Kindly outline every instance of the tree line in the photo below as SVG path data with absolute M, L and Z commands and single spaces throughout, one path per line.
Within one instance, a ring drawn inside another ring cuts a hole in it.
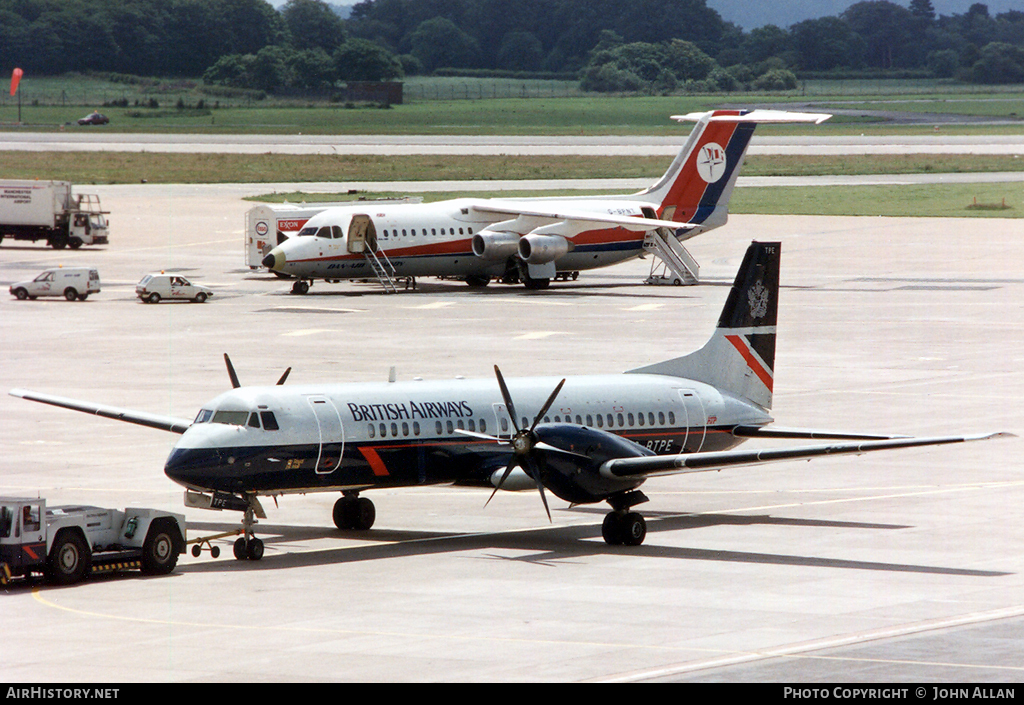
M 290 0 L 279 10 L 262 0 L 0 0 L 0 55 L 10 71 L 15 65 L 36 76 L 86 71 L 173 77 L 203 77 L 207 83 L 272 91 L 288 88 L 328 88 L 340 81 L 393 79 L 410 74 L 442 72 L 489 72 L 493 75 L 577 76 L 585 90 L 624 91 L 723 90 L 794 87 L 798 76 L 819 75 L 847 76 L 875 72 L 899 72 L 985 83 L 1024 83 L 1024 12 L 1012 11 L 993 15 L 979 2 L 962 15 L 937 16 L 930 0 L 911 0 L 908 9 L 887 0 L 862 0 L 836 16 L 803 21 L 786 28 L 770 25 L 745 32 L 699 0 L 363 0 L 344 20 L 323 0 Z

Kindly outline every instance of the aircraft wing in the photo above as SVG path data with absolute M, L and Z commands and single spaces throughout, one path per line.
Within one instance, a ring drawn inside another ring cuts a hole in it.
M 508 216 L 523 216 L 548 219 L 559 221 L 573 221 L 578 226 L 584 226 L 588 223 L 592 223 L 594 228 L 606 226 L 610 224 L 637 231 L 653 230 L 662 227 L 668 228 L 674 231 L 691 231 L 694 226 L 679 222 L 633 216 L 587 211 L 576 211 L 558 208 L 546 210 L 531 204 L 504 201 L 502 205 L 474 204 L 471 209 L 481 213 Z
M 895 438 L 857 442 L 765 449 L 736 450 L 666 456 L 652 456 L 614 459 L 601 464 L 600 474 L 616 478 L 643 477 L 713 471 L 732 467 L 758 465 L 767 463 L 839 455 L 857 455 L 874 451 L 956 443 L 1014 436 L 1006 432 L 976 435 L 909 438 Z
M 110 406 L 85 402 L 58 396 L 39 393 L 21 389 L 11 389 L 9 394 L 16 397 L 92 414 L 99 416 L 118 420 L 167 431 L 182 434 L 191 426 L 192 422 L 187 420 L 141 412 Z

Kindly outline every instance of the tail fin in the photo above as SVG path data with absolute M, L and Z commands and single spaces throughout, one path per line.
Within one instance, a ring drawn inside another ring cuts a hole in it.
M 734 282 L 713 335 L 701 349 L 686 356 L 629 371 L 629 373 L 658 374 L 697 380 L 748 400 L 767 410 L 771 408 L 773 385 L 781 244 L 777 242 L 759 243 L 755 241 L 749 247 Z
M 728 216 L 728 203 L 753 133 L 757 123 L 822 122 L 832 116 L 823 114 L 762 110 L 745 111 L 735 110 L 717 110 L 711 112 L 672 116 L 677 121 L 697 121 L 694 129 L 667 171 L 655 185 L 634 197 L 656 203 L 658 218 L 701 226 L 690 231 L 689 236 L 725 224 Z

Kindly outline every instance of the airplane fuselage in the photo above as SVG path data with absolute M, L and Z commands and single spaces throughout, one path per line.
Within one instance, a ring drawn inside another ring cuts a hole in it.
M 495 380 L 459 380 L 245 388 L 224 393 L 205 406 L 171 452 L 164 472 L 175 481 L 192 489 L 240 494 L 271 494 L 451 483 L 493 487 L 493 476 L 507 465 L 511 452 L 509 445 L 460 434 L 461 430 L 509 439 L 514 429 Z M 730 432 L 737 425 L 762 425 L 771 421 L 767 413 L 755 406 L 702 383 L 661 375 L 621 374 L 569 378 L 542 422 L 552 424 L 573 424 L 610 432 L 656 455 L 727 449 L 742 441 Z M 519 378 L 508 384 L 520 415 L 518 426 L 526 429 L 558 381 L 554 378 Z M 507 489 L 533 488 L 532 481 L 516 486 L 514 477 Z M 575 496 L 568 501 L 586 501 L 585 495 Z M 579 450 L 593 455 L 594 447 Z M 603 499 L 598 492 L 590 501 Z
M 373 277 L 373 271 L 362 251 L 353 252 L 348 240 L 353 216 L 366 216 L 372 222 L 379 254 L 384 253 L 399 277 L 450 276 L 502 276 L 508 268 L 508 255 L 492 259 L 474 254 L 473 238 L 484 230 L 524 234 L 542 226 L 541 220 L 527 217 L 505 221 L 500 216 L 483 214 L 469 206 L 482 203 L 500 203 L 501 199 L 458 199 L 428 204 L 397 204 L 375 205 L 371 203 L 329 209 L 308 220 L 302 232 L 274 251 L 283 260 L 274 269 L 302 278 L 342 279 Z M 584 227 L 569 239 L 569 251 L 551 260 L 556 271 L 579 271 L 603 267 L 642 255 L 645 232 L 612 225 L 598 226 Z M 590 211 L 596 214 L 640 217 L 653 215 L 650 205 L 608 198 L 591 200 L 535 199 L 531 201 L 553 207 L 565 204 L 581 211 Z

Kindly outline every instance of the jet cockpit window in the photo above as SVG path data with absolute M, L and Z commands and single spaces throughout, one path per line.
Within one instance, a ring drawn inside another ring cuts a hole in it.
M 317 231 L 316 236 L 319 237 L 329 239 L 332 237 L 331 226 L 323 226 Z
M 218 423 L 230 425 L 244 426 L 247 422 L 249 417 L 249 411 L 217 410 L 212 417 L 212 423 Z
M 252 412 L 249 417 L 248 423 L 248 427 L 260 429 L 260 419 L 258 413 Z
M 331 227 L 332 233 L 332 237 L 335 239 L 341 239 L 344 237 L 343 232 L 340 226 L 335 225 Z
M 212 410 L 202 409 L 197 416 L 194 423 L 205 423 L 209 422 L 213 414 Z
M 310 227 L 306 227 L 300 230 L 297 236 L 311 236 L 317 234 L 317 229 L 314 225 Z

